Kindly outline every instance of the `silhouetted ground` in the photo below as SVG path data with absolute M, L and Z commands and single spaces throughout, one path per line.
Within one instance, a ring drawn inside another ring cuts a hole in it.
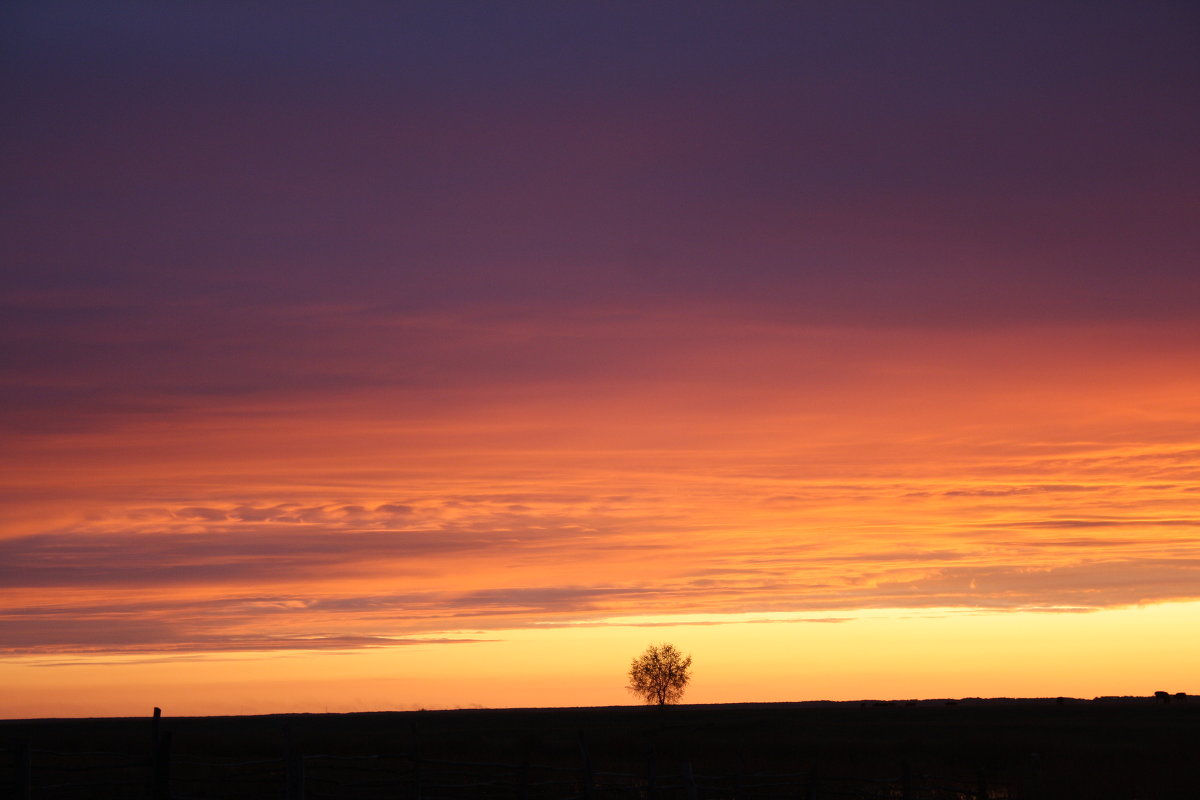
M 187 760 L 233 764 L 294 754 L 420 756 L 424 777 L 409 775 L 377 796 L 410 797 L 421 780 L 432 786 L 457 767 L 437 762 L 481 762 L 514 767 L 506 789 L 480 786 L 474 796 L 551 796 L 555 792 L 518 788 L 533 781 L 519 766 L 556 767 L 571 782 L 585 769 L 657 776 L 594 796 L 688 796 L 688 788 L 662 789 L 690 769 L 699 776 L 717 776 L 706 790 L 702 779 L 696 796 L 745 797 L 806 796 L 903 797 L 904 785 L 862 783 L 863 779 L 900 779 L 908 770 L 910 797 L 950 797 L 922 787 L 959 787 L 960 797 L 1063 798 L 1200 798 L 1200 697 L 1164 705 L 1146 697 L 1102 700 L 1002 700 L 928 701 L 915 704 L 833 703 L 688 705 L 662 710 L 642 707 L 506 710 L 467 710 L 162 719 L 161 730 L 172 733 L 172 753 L 182 764 L 172 768 L 174 797 L 284 797 L 282 764 L 260 788 L 220 791 L 192 777 L 201 794 L 186 792 Z M 74 788 L 37 790 L 65 781 L 53 771 L 68 762 L 54 753 L 109 752 L 149 759 L 152 723 L 147 719 L 0 721 L 0 746 L 25 740 L 33 749 L 34 797 L 149 797 L 136 766 L 127 767 L 130 787 L 88 792 Z M 339 772 L 317 777 L 318 762 L 311 761 L 307 774 L 315 787 L 308 797 L 375 797 L 367 788 L 353 793 L 338 782 L 351 779 Z M 0 759 L 0 781 L 16 787 L 17 752 L 10 748 Z M 775 789 L 748 789 L 764 775 L 783 775 L 792 785 Z M 578 786 L 563 788 L 555 797 L 585 796 Z M 412 762 L 378 761 L 408 770 Z M 440 796 L 436 787 L 423 790 L 423 797 Z M 444 789 L 443 796 L 473 796 Z M 660 795 L 649 793 L 656 779 Z

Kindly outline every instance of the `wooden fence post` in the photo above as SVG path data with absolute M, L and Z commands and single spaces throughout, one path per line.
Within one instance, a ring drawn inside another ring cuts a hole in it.
M 652 745 L 647 754 L 646 796 L 652 800 L 658 797 L 656 782 L 656 752 Z
M 691 760 L 688 760 L 685 764 L 685 771 L 684 776 L 685 780 L 685 784 L 688 800 L 698 800 L 698 790 Z
M 911 800 L 912 796 L 912 781 L 910 763 L 906 760 L 902 760 L 901 787 L 901 794 L 902 800 Z
M 981 766 L 977 770 L 977 796 L 978 800 L 989 800 L 989 791 L 987 783 L 985 771 Z
M 818 768 L 815 760 L 811 766 L 803 793 L 804 800 L 816 800 L 817 796 Z
M 527 800 L 529 796 L 529 783 L 531 763 L 531 756 L 534 745 L 533 735 L 529 735 L 526 739 L 521 763 L 520 763 L 518 775 L 518 797 L 522 800 Z
M 153 770 L 153 788 L 152 797 L 156 800 L 170 800 L 170 766 L 172 735 L 169 730 L 161 734 L 154 751 Z
M 410 728 L 412 739 L 412 752 L 411 759 L 413 763 L 413 796 L 415 800 L 421 800 L 422 796 L 422 766 L 420 746 L 420 740 L 415 724 Z
M 1027 779 L 1026 784 L 1025 797 L 1029 800 L 1041 800 L 1042 796 L 1042 773 L 1040 757 L 1036 752 L 1029 755 L 1026 771 Z
M 287 783 L 286 794 L 287 800 L 304 800 L 305 792 L 304 761 L 300 750 L 293 741 L 289 747 L 287 759 Z
M 160 739 L 161 707 L 154 707 L 152 713 L 150 732 L 149 762 L 150 768 L 150 796 L 157 799 L 160 795 L 158 787 L 159 777 Z
M 17 743 L 17 770 L 18 796 L 19 800 L 32 800 L 32 749 L 29 740 L 25 739 Z
M 589 800 L 594 797 L 594 776 L 590 757 L 583 734 L 582 730 L 577 730 L 577 735 L 581 758 L 581 770 L 582 796 Z
M 154 707 L 151 720 L 148 759 L 150 770 L 148 789 L 151 797 L 156 797 L 156 783 L 158 779 L 158 765 L 159 731 L 161 712 L 160 707 Z
M 156 756 L 159 740 L 161 713 L 161 708 L 154 706 L 151 723 L 150 749 L 152 762 Z
M 731 797 L 735 800 L 744 800 L 748 797 L 747 780 L 748 769 L 747 764 L 746 753 L 743 748 L 738 754 L 738 759 L 736 767 L 733 772 L 728 775 Z

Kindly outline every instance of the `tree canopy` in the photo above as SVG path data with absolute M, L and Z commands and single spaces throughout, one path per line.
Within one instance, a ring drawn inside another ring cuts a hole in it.
M 639 656 L 633 659 L 629 673 L 630 684 L 627 688 L 650 704 L 662 706 L 679 702 L 690 679 L 691 655 L 685 656 L 671 644 L 666 643 L 659 645 L 651 645 Z

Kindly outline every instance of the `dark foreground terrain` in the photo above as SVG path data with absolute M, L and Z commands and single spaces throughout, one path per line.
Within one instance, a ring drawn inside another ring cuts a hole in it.
M 0 797 L 79 798 L 518 798 L 561 800 L 568 798 L 892 798 L 896 800 L 1117 798 L 1123 800 L 1200 797 L 1200 698 L 1161 703 L 1147 697 L 1090 701 L 988 700 L 907 704 L 825 703 L 683 706 L 662 710 L 633 707 L 527 710 L 473 710 L 190 718 L 0 721 Z

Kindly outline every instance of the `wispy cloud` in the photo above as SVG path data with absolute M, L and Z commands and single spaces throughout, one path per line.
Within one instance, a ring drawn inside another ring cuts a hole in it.
M 315 583 L 310 594 L 186 596 L 167 581 L 162 598 L 137 600 L 132 592 L 116 594 L 126 600 L 44 602 L 0 609 L 0 637 L 8 654 L 126 654 L 354 649 L 474 641 L 441 632 L 470 629 L 484 631 L 526 627 L 611 625 L 607 619 L 635 614 L 695 614 L 694 624 L 722 624 L 722 615 L 761 612 L 809 612 L 802 621 L 822 622 L 849 618 L 830 611 L 894 607 L 983 608 L 1001 611 L 1054 610 L 1075 611 L 1136 604 L 1200 598 L 1200 552 L 1188 558 L 1089 558 L 1039 566 L 978 564 L 933 567 L 928 553 L 883 553 L 811 560 L 809 566 L 749 563 L 736 569 L 696 566 L 693 574 L 676 558 L 673 577 L 662 574 L 643 582 L 518 585 L 470 589 L 450 588 L 454 578 L 443 577 L 398 594 L 349 594 L 345 582 Z M 262 584 L 280 576 L 276 571 L 249 569 L 214 585 Z M 1092 548 L 1068 541 L 1066 551 L 1105 552 L 1105 544 Z M 156 581 L 139 575 L 137 585 L 152 588 Z M 373 560 L 378 555 L 370 549 L 357 555 Z M 948 560 L 982 560 L 976 555 Z M 86 589 L 90 583 L 68 584 Z

